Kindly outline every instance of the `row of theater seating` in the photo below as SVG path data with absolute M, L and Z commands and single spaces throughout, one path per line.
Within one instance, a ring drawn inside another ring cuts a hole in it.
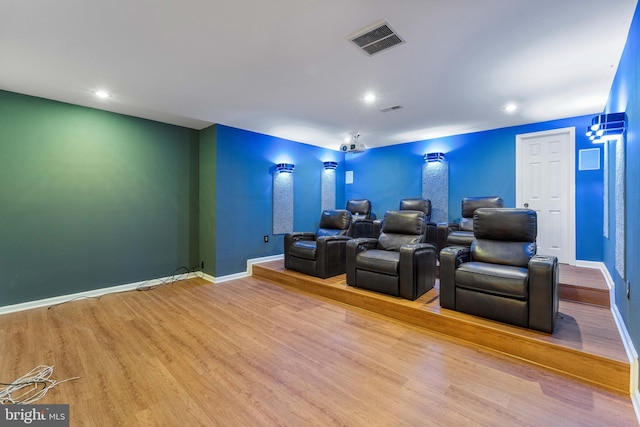
M 347 285 L 414 300 L 433 288 L 437 274 L 437 263 L 440 258 L 440 306 L 447 308 L 549 333 L 553 331 L 558 309 L 558 266 L 555 257 L 536 256 L 537 218 L 535 210 L 504 208 L 500 197 L 463 198 L 461 221 L 454 223 L 434 224 L 431 220 L 431 202 L 424 199 L 403 199 L 398 210 L 386 212 L 382 220 L 372 218 L 370 202 L 361 200 L 348 202 L 345 210 L 323 211 L 317 232 L 292 233 L 285 235 L 284 250 L 285 268 L 324 278 L 346 273 Z

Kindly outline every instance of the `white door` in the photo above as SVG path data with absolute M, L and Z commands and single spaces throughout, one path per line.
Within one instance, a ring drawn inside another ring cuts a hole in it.
M 557 257 L 559 262 L 574 265 L 576 256 L 575 251 L 575 127 L 547 131 L 516 135 L 516 207 L 527 207 L 536 211 L 538 218 L 537 253 L 543 255 L 552 255 Z

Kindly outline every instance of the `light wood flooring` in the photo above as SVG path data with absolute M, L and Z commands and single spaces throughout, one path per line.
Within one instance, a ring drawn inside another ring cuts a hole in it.
M 439 284 L 415 301 L 411 301 L 374 292 L 347 286 L 344 275 L 321 279 L 284 269 L 282 260 L 253 265 L 254 276 L 288 287 L 311 293 L 391 317 L 420 327 L 497 351 L 617 392 L 629 394 L 631 367 L 610 309 L 598 304 L 594 304 L 590 294 L 582 290 L 607 290 L 606 282 L 598 270 L 577 268 L 563 265 L 561 269 L 561 289 L 570 286 L 581 291 L 574 294 L 578 300 L 560 300 L 558 320 L 552 335 L 509 325 L 441 308 L 438 301 Z M 590 278 L 584 286 L 580 284 L 583 272 Z M 594 273 L 601 275 L 599 281 Z M 580 299 L 586 295 L 585 302 Z
M 144 292 L 131 291 L 0 316 L 0 382 L 12 381 L 40 364 L 55 365 L 54 380 L 80 376 L 51 390 L 40 403 L 70 403 L 72 426 L 461 426 L 629 426 L 638 425 L 629 397 L 581 382 L 491 351 L 380 315 L 255 277 L 214 284 L 195 278 Z

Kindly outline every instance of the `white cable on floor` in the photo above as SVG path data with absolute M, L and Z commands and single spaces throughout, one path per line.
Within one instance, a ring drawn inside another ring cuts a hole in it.
M 9 384 L 1 383 L 0 384 L 7 387 L 0 388 L 0 404 L 30 404 L 39 400 L 46 395 L 49 390 L 64 382 L 81 378 L 79 377 L 68 378 L 62 381 L 58 381 L 50 379 L 54 369 L 54 366 L 39 365 L 28 373 Z

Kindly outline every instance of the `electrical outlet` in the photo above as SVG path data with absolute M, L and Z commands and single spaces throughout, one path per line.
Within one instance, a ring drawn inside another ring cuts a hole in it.
M 627 280 L 626 283 L 626 298 L 629 299 L 630 299 L 630 280 Z
M 268 234 L 265 234 L 263 238 L 263 240 L 265 243 L 269 242 L 269 238 Z

